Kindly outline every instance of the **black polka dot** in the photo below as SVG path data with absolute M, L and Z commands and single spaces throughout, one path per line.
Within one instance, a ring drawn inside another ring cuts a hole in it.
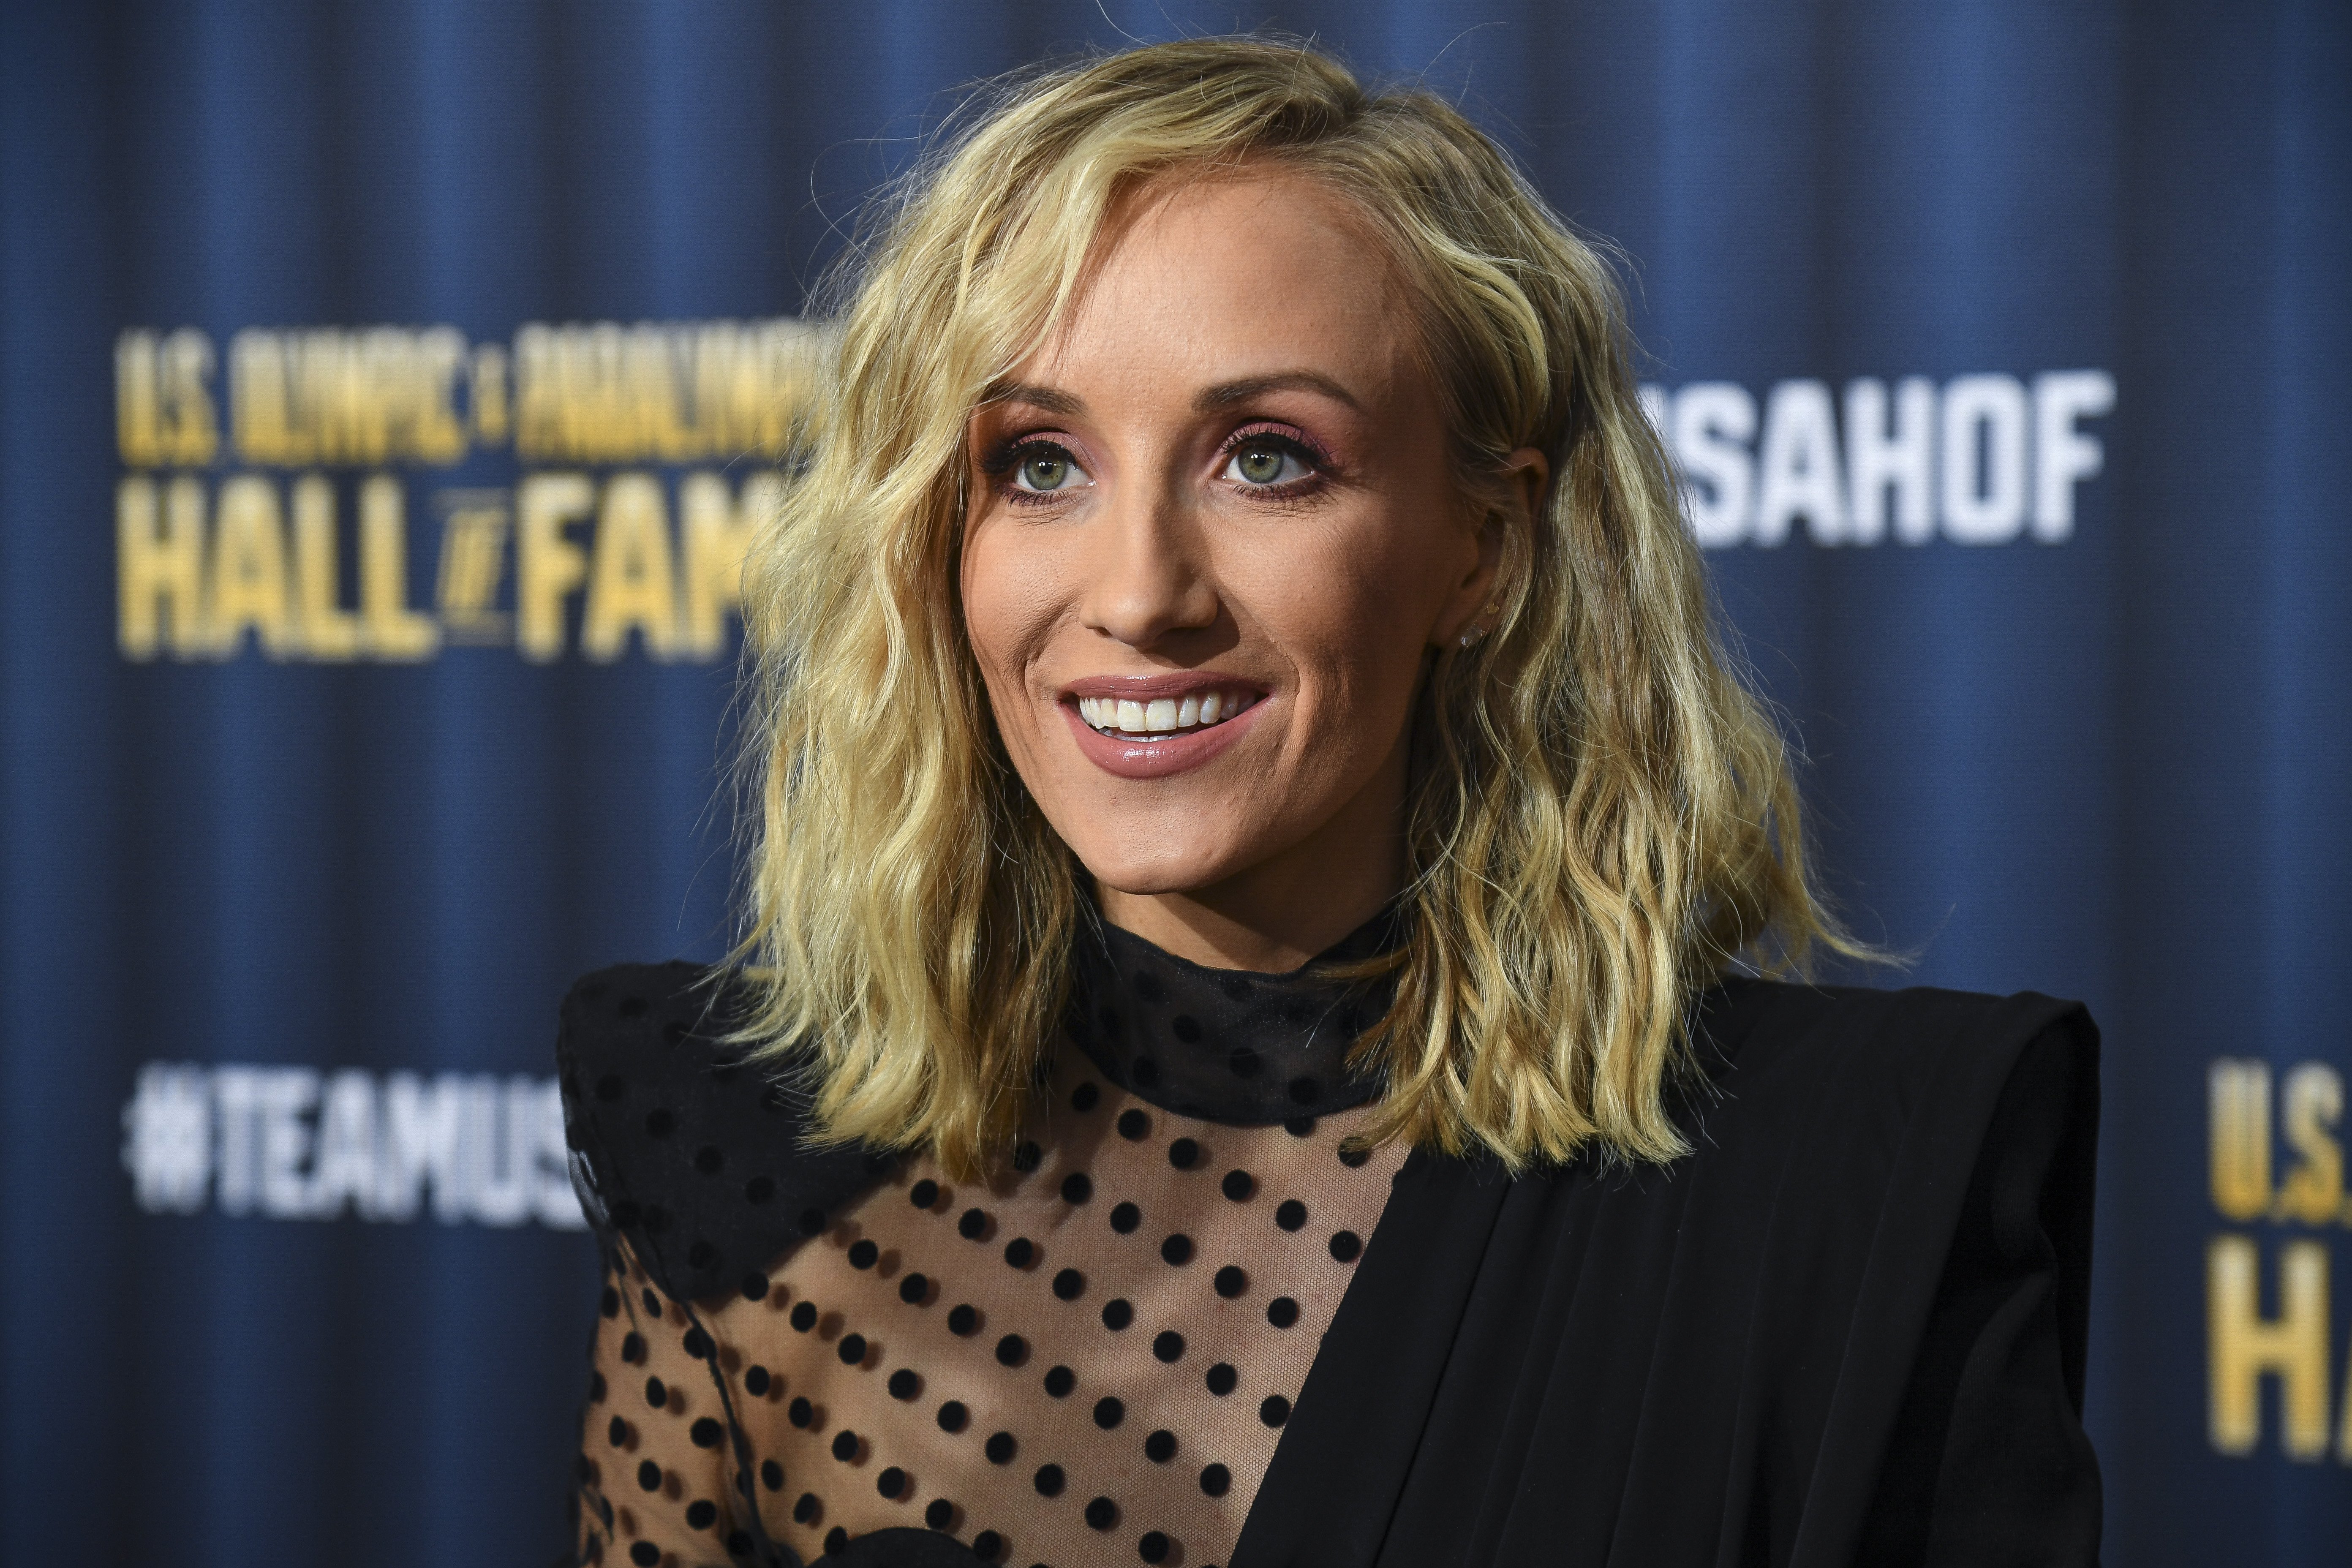
M 1361 1253 L 1362 1244 L 1360 1237 L 1351 1231 L 1342 1230 L 1334 1234 L 1329 1242 L 1330 1256 L 1337 1261 L 1344 1263 L 1351 1262 Z
M 667 1400 L 667 1391 L 663 1380 L 657 1377 L 649 1377 L 646 1383 L 645 1396 L 648 1404 L 656 1408 L 664 1408 Z
M 1176 1232 L 1164 1239 L 1160 1250 L 1164 1261 L 1171 1266 L 1181 1266 L 1189 1263 L 1194 1254 L 1194 1247 L 1190 1237 Z
M 1010 1432 L 1001 1430 L 990 1435 L 983 1446 L 984 1455 L 991 1463 L 1002 1466 L 1010 1463 L 1016 1455 L 1017 1442 Z
M 789 1405 L 787 1412 L 789 1420 L 796 1427 L 804 1429 L 810 1426 L 814 1419 L 814 1408 L 805 1397 L 795 1397 Z
M 928 1295 L 929 1281 L 926 1276 L 919 1272 L 912 1272 L 904 1277 L 898 1285 L 898 1293 L 902 1301 L 910 1305 L 920 1305 Z
M 1284 1130 L 1293 1136 L 1303 1139 L 1313 1135 L 1317 1126 L 1317 1119 L 1312 1116 L 1297 1116 L 1284 1121 Z
M 850 1333 L 843 1336 L 837 1346 L 836 1352 L 842 1363 L 846 1365 L 856 1366 L 864 1361 L 868 1347 L 866 1339 L 858 1333 Z
M 697 1239 L 688 1247 L 687 1261 L 690 1268 L 698 1270 L 715 1268 L 719 1258 L 716 1250 L 707 1240 Z
M 1321 1090 L 1318 1083 L 1313 1078 L 1300 1077 L 1291 1080 L 1287 1086 L 1287 1093 L 1292 1101 L 1302 1106 L 1313 1104 L 1321 1098 Z
M 1008 1334 L 999 1339 L 994 1351 L 995 1358 L 1000 1364 L 1009 1367 L 1017 1367 L 1026 1361 L 1028 1351 L 1027 1342 L 1019 1334 Z
M 1181 1358 L 1185 1349 L 1185 1341 L 1181 1333 L 1172 1330 L 1164 1331 L 1155 1337 L 1152 1347 L 1155 1357 L 1164 1363 L 1171 1364 Z
M 636 1479 L 641 1489 L 648 1492 L 657 1491 L 662 1485 L 663 1478 L 661 1467 L 652 1459 L 645 1459 L 638 1466 Z
M 995 1562 L 1003 1549 L 1003 1538 L 995 1531 L 984 1530 L 974 1535 L 971 1549 L 974 1554 L 985 1562 Z
M 1213 1463 L 1202 1468 L 1200 1479 L 1200 1489 L 1210 1497 L 1222 1497 L 1229 1490 L 1231 1480 L 1230 1472 L 1225 1465 Z
M 1106 1396 L 1097 1401 L 1093 1409 L 1093 1417 L 1097 1426 L 1106 1430 L 1116 1428 L 1124 1420 L 1125 1409 L 1123 1402 L 1116 1396 Z
M 660 1299 L 652 1289 L 646 1288 L 642 1290 L 641 1298 L 648 1313 L 657 1319 L 663 1317 L 663 1308 Z
M 745 1276 L 740 1285 L 740 1292 L 748 1300 L 758 1301 L 765 1299 L 771 1288 L 770 1280 L 763 1274 L 752 1273 Z
M 804 1300 L 795 1305 L 790 1316 L 790 1321 L 793 1329 L 804 1333 L 813 1330 L 816 1325 L 818 1314 L 814 1303 Z
M 968 1304 L 960 1304 L 949 1312 L 947 1321 L 950 1331 L 959 1336 L 969 1336 L 978 1331 L 979 1318 L 976 1309 Z
M 907 1477 L 904 1470 L 897 1467 L 890 1467 L 881 1471 L 877 1479 L 877 1491 L 886 1499 L 897 1499 L 905 1489 Z
M 1226 1198 L 1236 1203 L 1248 1201 L 1255 1195 L 1257 1184 L 1255 1177 L 1245 1171 L 1237 1169 L 1227 1173 L 1221 1181 L 1221 1190 Z
M 959 1217 L 958 1233 L 967 1239 L 977 1240 L 983 1238 L 989 1229 L 989 1216 L 983 1210 L 975 1207 L 968 1209 Z
M 646 1342 L 640 1334 L 633 1331 L 625 1336 L 621 1350 L 622 1360 L 627 1364 L 643 1364 L 646 1356 Z
M 592 1371 L 590 1399 L 592 1403 L 602 1403 L 605 1398 L 608 1391 L 606 1380 L 602 1372 Z
M 845 1528 L 836 1526 L 827 1531 L 824 1539 L 824 1549 L 829 1554 L 837 1554 L 845 1548 L 850 1539 Z
M 1298 1303 L 1291 1298 L 1285 1296 L 1276 1298 L 1268 1303 L 1266 1316 L 1268 1322 L 1276 1329 L 1287 1329 L 1297 1322 L 1300 1310 Z
M 659 1548 L 648 1542 L 641 1540 L 632 1543 L 630 1550 L 630 1561 L 639 1568 L 656 1568 L 661 1558 Z
M 1049 1395 L 1057 1399 L 1065 1397 L 1075 1388 L 1076 1380 L 1074 1373 L 1067 1366 L 1057 1364 L 1049 1370 L 1044 1378 L 1044 1387 Z
M 1285 1231 L 1296 1231 L 1303 1227 L 1308 1216 L 1306 1205 L 1297 1199 L 1287 1199 L 1278 1205 L 1276 1214 L 1276 1224 Z
M 895 1398 L 903 1402 L 916 1399 L 921 1392 L 922 1383 L 920 1376 L 910 1369 L 901 1368 L 892 1373 L 886 1385 L 889 1394 Z
M 1065 1201 L 1073 1205 L 1082 1205 L 1089 1201 L 1093 1189 L 1090 1178 L 1083 1172 L 1073 1172 L 1065 1178 L 1060 1186 L 1060 1193 Z
M 719 1447 L 724 1436 L 724 1429 L 719 1420 L 706 1416 L 696 1420 L 689 1428 L 689 1438 L 698 1447 L 713 1448 Z
M 709 1335 L 698 1326 L 688 1330 L 682 1339 L 682 1347 L 687 1354 L 697 1359 L 707 1359 L 714 1353 L 714 1344 Z
M 1099 1089 L 1091 1082 L 1082 1082 L 1074 1089 L 1070 1097 L 1070 1103 L 1074 1110 L 1083 1112 L 1091 1110 L 1099 1100 Z
M 1213 1285 L 1218 1296 L 1228 1300 L 1237 1298 L 1246 1292 L 1248 1282 L 1247 1273 L 1238 1266 L 1228 1265 L 1219 1269 L 1214 1278 Z
M 1189 1169 L 1197 1163 L 1201 1152 L 1199 1143 L 1189 1138 L 1179 1138 L 1171 1144 L 1168 1154 L 1171 1165 L 1181 1170 Z
M 1237 1384 L 1237 1373 L 1230 1363 L 1219 1363 L 1211 1367 L 1206 1374 L 1205 1384 L 1213 1394 L 1222 1397 L 1231 1394 Z
M 646 1132 L 651 1137 L 657 1139 L 667 1138 L 675 1129 L 676 1120 L 674 1113 L 666 1108 L 656 1108 L 646 1116 L 645 1122 Z
M 837 1461 L 847 1462 L 856 1458 L 859 1447 L 858 1439 L 854 1431 L 845 1428 L 835 1436 L 830 1446 L 830 1453 Z
M 1132 1305 L 1124 1299 L 1115 1299 L 1106 1304 L 1102 1310 L 1101 1318 L 1105 1327 L 1115 1331 L 1123 1331 L 1132 1322 L 1134 1314 Z
M 1171 1021 L 1171 1031 L 1180 1041 L 1188 1044 L 1197 1043 L 1202 1036 L 1202 1029 L 1198 1021 L 1190 1016 L 1181 1014 L 1174 1016 Z
M 1017 1145 L 1013 1159 L 1013 1164 L 1015 1170 L 1024 1173 L 1034 1172 L 1042 1163 L 1043 1151 L 1035 1142 L 1024 1141 Z
M 970 1417 L 967 1408 L 961 1402 L 950 1400 L 942 1405 L 937 1414 L 937 1423 L 941 1430 L 952 1434 L 962 1432 Z
M 1280 1394 L 1267 1396 L 1261 1404 L 1259 1411 L 1260 1418 L 1265 1425 L 1270 1427 L 1279 1427 L 1286 1422 L 1291 1411 L 1291 1402 Z
M 1064 1489 L 1067 1480 L 1061 1467 L 1049 1463 L 1039 1468 L 1034 1478 L 1034 1489 L 1042 1496 L 1048 1498 L 1057 1497 Z
M 954 1521 L 955 1509 L 953 1503 L 945 1499 L 935 1499 L 926 1508 L 924 1516 L 926 1524 L 934 1531 L 945 1531 L 950 1528 Z
M 1150 1125 L 1150 1117 L 1139 1109 L 1131 1109 L 1119 1114 L 1116 1125 L 1120 1137 L 1131 1142 L 1139 1142 L 1149 1135 Z
M 1149 1435 L 1145 1440 L 1144 1448 L 1147 1458 L 1156 1463 L 1165 1463 L 1174 1456 L 1178 1449 L 1178 1441 L 1172 1433 L 1165 1429 L 1158 1429 Z
M 940 1190 L 938 1184 L 929 1178 L 915 1182 L 909 1191 L 910 1205 L 919 1209 L 929 1209 L 938 1200 Z
M 603 1290 L 600 1301 L 600 1310 L 603 1316 L 608 1319 L 614 1318 L 619 1314 L 621 1303 L 618 1292 L 610 1286 Z
M 717 1521 L 717 1506 L 707 1500 L 698 1500 L 689 1505 L 686 1512 L 686 1521 L 689 1527 L 698 1530 L 709 1529 Z
M 814 1493 L 803 1492 L 795 1502 L 793 1510 L 793 1517 L 796 1522 L 805 1524 L 814 1521 L 820 1511 L 822 1504 Z
M 821 1234 L 826 1228 L 826 1217 L 822 1210 L 811 1208 L 803 1210 L 798 1217 L 798 1226 L 803 1236 L 813 1237 Z
M 878 1259 L 878 1248 L 871 1239 L 861 1239 L 851 1246 L 847 1252 L 847 1259 L 853 1268 L 861 1270 L 871 1268 Z
M 617 1102 L 625 1093 L 625 1083 L 619 1076 L 608 1074 L 600 1079 L 595 1089 L 596 1099 L 606 1103 Z
M 784 1482 L 784 1476 L 781 1465 L 772 1458 L 761 1461 L 760 1471 L 761 1483 L 770 1491 L 781 1491 Z
M 1255 1050 L 1246 1046 L 1240 1046 L 1234 1048 L 1228 1057 L 1228 1068 L 1234 1076 L 1246 1079 L 1255 1078 L 1262 1069 L 1263 1060 Z
M 1052 1284 L 1053 1292 L 1057 1298 L 1066 1301 L 1076 1300 L 1084 1292 L 1086 1281 L 1084 1275 L 1075 1268 L 1064 1268 L 1054 1277 Z
M 1131 1233 L 1140 1225 L 1141 1212 L 1139 1206 L 1131 1202 L 1122 1202 L 1114 1207 L 1110 1215 L 1109 1223 L 1114 1231 L 1122 1234 Z
M 707 1175 L 716 1174 L 724 1168 L 725 1160 L 723 1152 L 718 1147 L 707 1145 L 698 1150 L 692 1163 L 698 1173 Z
M 1343 1143 L 1339 1152 L 1338 1157 L 1342 1165 L 1351 1169 L 1360 1168 L 1370 1159 L 1370 1149 L 1351 1143 Z
M 1145 1532 L 1138 1541 L 1138 1553 L 1145 1563 L 1157 1564 L 1164 1561 L 1169 1554 L 1171 1543 L 1168 1536 L 1158 1531 Z
M 1017 1237 L 1007 1244 L 1003 1251 L 1004 1259 L 1008 1266 L 1017 1268 L 1027 1268 L 1035 1258 L 1036 1249 L 1034 1243 L 1025 1237 Z
M 611 1446 L 616 1447 L 625 1447 L 627 1440 L 629 1429 L 626 1422 L 620 1415 L 614 1415 L 611 1420 L 608 1426 L 608 1437 Z
M 1107 1531 L 1117 1525 L 1118 1515 L 1115 1503 L 1107 1497 L 1097 1496 L 1085 1506 L 1084 1516 L 1089 1526 L 1098 1531 Z
M 1133 973 L 1131 983 L 1135 994 L 1147 1003 L 1157 1004 L 1165 999 L 1165 990 L 1158 977 L 1147 971 L 1139 971 Z

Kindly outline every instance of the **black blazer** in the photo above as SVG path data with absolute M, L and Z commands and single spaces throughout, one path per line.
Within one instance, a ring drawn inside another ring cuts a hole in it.
M 1231 1568 L 1829 1568 L 1834 1564 L 2090 1564 L 2097 1559 L 2101 1490 L 2082 1412 L 2096 1105 L 2096 1032 L 2082 1007 L 2043 997 L 1816 988 L 1733 979 L 1707 993 L 1696 1038 L 1703 1075 L 1679 1090 L 1677 1115 L 1695 1152 L 1668 1167 L 1624 1167 L 1592 1158 L 1508 1177 L 1491 1158 L 1409 1158 L 1306 1383 L 1234 1552 Z M 849 1151 L 814 1155 L 793 1146 L 803 1104 L 696 1036 L 710 1001 L 705 972 L 671 965 L 602 971 L 567 1000 L 561 1056 L 569 1123 L 592 1221 L 623 1236 L 673 1297 L 707 1299 L 783 1252 L 887 1167 Z M 752 1210 L 617 1134 L 622 1091 L 647 1079 L 681 1119 L 680 1150 L 715 1140 L 773 1170 L 780 1200 Z M 972 1561 L 965 1548 L 929 1531 L 890 1530 L 861 1537 L 824 1562 L 844 1568 L 918 1568 Z

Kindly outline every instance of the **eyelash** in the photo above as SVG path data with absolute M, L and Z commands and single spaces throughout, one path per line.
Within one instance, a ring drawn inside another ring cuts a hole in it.
M 1314 470 L 1305 478 L 1276 485 L 1239 487 L 1265 500 L 1289 501 L 1303 498 L 1325 483 L 1333 465 L 1329 456 L 1289 427 L 1263 423 L 1245 426 L 1228 435 L 1217 452 L 1220 473 L 1239 449 L 1255 443 L 1274 446 L 1298 458 Z M 980 465 L 1003 499 L 1013 505 L 1046 505 L 1061 499 L 1060 493 L 1028 490 L 1011 483 L 1007 476 L 1034 451 L 1058 455 L 1076 467 L 1076 457 L 1062 443 L 1034 433 L 1006 437 L 994 445 L 982 458 Z

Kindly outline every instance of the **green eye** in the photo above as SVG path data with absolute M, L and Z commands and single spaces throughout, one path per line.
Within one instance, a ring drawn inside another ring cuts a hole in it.
M 1024 458 L 1019 467 L 1018 477 L 1023 488 L 1042 491 L 1051 491 L 1062 488 L 1068 480 L 1072 466 L 1066 455 L 1046 449 Z
M 1236 456 L 1236 469 L 1242 478 L 1254 484 L 1270 484 L 1280 476 L 1286 455 L 1281 449 L 1268 446 L 1244 447 Z

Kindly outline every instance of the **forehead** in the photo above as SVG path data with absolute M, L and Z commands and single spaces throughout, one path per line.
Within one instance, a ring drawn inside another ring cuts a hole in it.
M 1353 205 L 1308 177 L 1283 171 L 1171 181 L 1145 188 L 1112 209 L 1082 289 L 1056 330 L 1017 376 L 1076 389 L 1083 382 L 1106 394 L 1185 395 L 1192 386 L 1311 368 L 1328 375 L 1366 399 L 1384 399 L 1412 376 L 1410 310 L 1384 247 Z

